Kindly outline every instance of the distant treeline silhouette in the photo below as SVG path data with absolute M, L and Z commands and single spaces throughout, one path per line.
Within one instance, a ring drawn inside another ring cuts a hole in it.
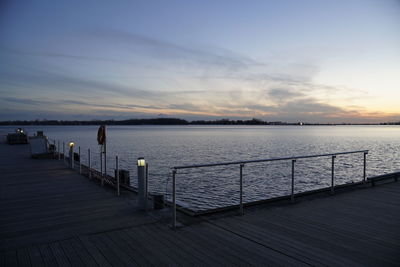
M 337 124 L 321 123 L 304 123 L 302 122 L 292 123 L 277 121 L 273 121 L 269 122 L 254 118 L 250 120 L 232 120 L 228 119 L 212 120 L 202 120 L 188 121 L 183 119 L 173 118 L 153 118 L 149 119 L 139 119 L 117 120 L 88 120 L 84 121 L 72 120 L 32 120 L 30 121 L 26 120 L 4 121 L 0 122 L 0 125 L 70 125 L 400 125 L 400 122 L 388 122 L 376 124 L 361 124 L 341 123 Z

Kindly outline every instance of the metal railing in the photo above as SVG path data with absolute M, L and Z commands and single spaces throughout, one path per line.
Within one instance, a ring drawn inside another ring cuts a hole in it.
M 291 201 L 294 202 L 294 197 L 295 195 L 294 190 L 295 170 L 295 166 L 296 160 L 301 159 L 315 158 L 324 157 L 331 157 L 332 162 L 331 169 L 331 195 L 334 191 L 335 158 L 340 155 L 363 153 L 363 182 L 366 182 L 366 156 L 370 150 L 360 150 L 358 151 L 353 151 L 333 153 L 299 156 L 289 157 L 273 158 L 252 160 L 238 161 L 217 163 L 207 164 L 189 165 L 181 166 L 175 166 L 171 168 L 172 170 L 172 227 L 175 228 L 176 226 L 176 177 L 178 173 L 178 170 L 183 169 L 201 168 L 221 166 L 234 165 L 239 165 L 239 182 L 240 186 L 239 193 L 239 206 L 240 214 L 243 215 L 244 214 L 243 201 L 243 169 L 246 164 L 266 162 L 279 161 L 286 161 L 291 160 Z
M 100 155 L 100 171 L 96 170 L 92 165 L 92 155 L 91 150 L 92 149 L 88 148 L 87 153 L 87 166 L 82 163 L 82 157 L 81 146 L 76 146 L 78 147 L 77 151 L 78 159 L 76 161 L 73 153 L 71 159 L 71 155 L 66 155 L 69 153 L 66 149 L 66 142 L 49 138 L 47 136 L 47 141 L 49 145 L 54 145 L 53 157 L 56 159 L 61 160 L 61 156 L 63 158 L 64 164 L 68 164 L 71 161 L 76 164 L 80 174 L 83 174 L 83 168 L 85 168 L 85 171 L 89 179 L 91 179 L 95 176 L 93 174 L 97 172 L 101 175 L 96 175 L 96 178 L 101 180 L 100 181 L 103 187 L 105 181 L 109 184 L 113 184 L 116 188 L 117 196 L 120 196 L 120 186 L 121 188 L 119 173 L 119 159 L 117 155 L 115 158 L 115 178 L 114 176 L 115 181 L 111 181 L 106 177 L 110 177 L 105 171 L 103 167 L 103 163 L 102 152 Z M 72 168 L 75 169 L 74 164 L 73 164 Z

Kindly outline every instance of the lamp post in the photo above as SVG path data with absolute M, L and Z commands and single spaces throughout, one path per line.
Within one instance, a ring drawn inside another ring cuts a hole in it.
M 69 145 L 69 152 L 70 164 L 70 168 L 74 169 L 72 168 L 74 168 L 74 154 L 73 149 L 74 151 L 74 144 L 75 146 L 74 142 L 70 142 Z
M 139 207 L 144 210 L 148 209 L 147 208 L 147 188 L 146 169 L 146 163 L 143 157 L 139 158 L 138 159 L 137 163 L 138 179 L 138 189 L 139 203 Z

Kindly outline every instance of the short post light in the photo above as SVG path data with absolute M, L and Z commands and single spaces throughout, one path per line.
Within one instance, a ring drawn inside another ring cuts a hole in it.
M 74 142 L 70 142 L 69 145 L 69 157 L 70 161 L 69 163 L 71 164 L 69 164 L 72 169 L 74 168 L 74 151 L 73 153 L 75 144 Z
M 137 161 L 138 181 L 138 192 L 139 202 L 139 206 L 142 210 L 146 210 L 147 208 L 147 190 L 146 163 L 144 158 L 140 157 Z

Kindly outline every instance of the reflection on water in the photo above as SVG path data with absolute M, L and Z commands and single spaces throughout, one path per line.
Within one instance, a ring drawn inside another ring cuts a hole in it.
M 131 173 L 131 182 L 136 186 L 136 159 L 143 156 L 150 165 L 149 188 L 151 192 L 163 192 L 170 191 L 171 174 L 170 167 L 180 165 L 207 163 L 305 155 L 357 150 L 370 150 L 367 161 L 367 175 L 371 176 L 400 170 L 400 126 L 394 126 L 224 126 L 109 126 L 108 131 L 108 139 L 107 143 L 109 174 L 113 173 L 115 155 L 119 155 L 121 168 L 128 169 Z M 212 168 L 179 170 L 177 176 L 178 202 L 194 211 L 224 206 L 238 203 L 239 195 L 239 166 L 226 166 Z M 244 167 L 244 201 L 251 201 L 284 195 L 290 193 L 291 161 L 249 164 Z M 82 149 L 82 162 L 87 160 L 86 149 L 91 148 L 95 167 L 99 169 L 99 148 L 96 140 L 97 126 L 31 126 L 23 128 L 32 133 L 42 129 L 49 138 L 68 142 L 72 140 Z M 331 162 L 330 156 L 325 158 L 301 159 L 296 162 L 295 181 L 296 192 L 330 186 Z M 336 184 L 341 184 L 362 179 L 363 167 L 363 154 L 358 154 L 338 156 L 335 161 L 335 170 Z M 8 132 L 16 127 L 0 127 L 1 132 Z

